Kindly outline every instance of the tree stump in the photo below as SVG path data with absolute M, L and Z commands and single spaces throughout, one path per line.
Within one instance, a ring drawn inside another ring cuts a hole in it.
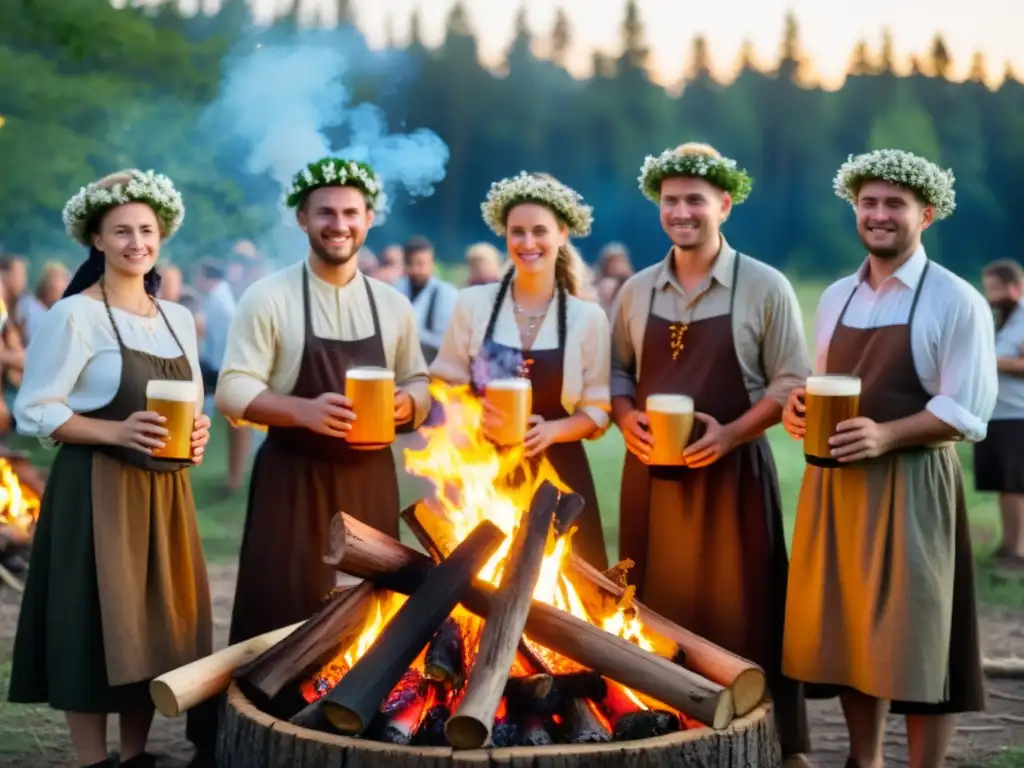
M 624 768 L 774 768 L 782 762 L 770 702 L 765 702 L 743 717 L 737 718 L 724 730 L 701 728 L 638 741 L 578 745 L 560 744 L 546 746 L 458 751 L 446 748 L 401 746 L 329 734 L 298 727 L 261 712 L 233 683 L 228 692 L 218 741 L 217 754 L 219 768 L 485 768 Z

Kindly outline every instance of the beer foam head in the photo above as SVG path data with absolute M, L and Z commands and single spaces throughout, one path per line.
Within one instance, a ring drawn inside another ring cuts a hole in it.
M 393 380 L 395 375 L 393 370 L 379 367 L 358 367 L 349 369 L 346 373 L 346 377 L 350 379 L 368 381 L 389 380 Z
M 497 390 L 521 390 L 530 389 L 532 385 L 530 379 L 521 377 L 497 379 L 492 380 L 487 383 L 487 388 Z
M 824 375 L 822 376 L 812 376 L 807 379 L 805 387 L 805 392 L 810 395 L 821 396 L 842 397 L 857 396 L 861 395 L 861 381 L 859 377 L 836 375 Z
M 689 396 L 674 394 L 658 394 L 648 396 L 646 403 L 646 410 L 664 413 L 688 414 L 694 412 L 694 405 L 693 400 Z
M 147 382 L 146 393 L 147 398 L 172 402 L 195 402 L 198 398 L 198 385 L 192 380 L 151 380 Z

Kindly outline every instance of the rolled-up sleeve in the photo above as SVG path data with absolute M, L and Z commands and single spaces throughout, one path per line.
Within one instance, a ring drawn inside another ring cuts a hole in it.
M 764 305 L 765 309 L 762 348 L 762 360 L 767 381 L 766 396 L 784 406 L 792 389 L 802 386 L 811 372 L 811 362 L 798 299 L 790 282 L 779 273 L 777 280 L 770 284 Z
M 998 373 L 996 360 L 994 323 L 990 310 L 978 293 L 972 296 L 957 309 L 947 312 L 947 332 L 942 335 L 938 348 L 939 392 L 926 404 L 926 409 L 934 416 L 957 430 L 968 442 L 977 442 L 986 438 L 988 422 L 995 407 L 998 390 Z
M 609 320 L 598 304 L 587 304 L 588 311 L 584 319 L 583 333 L 581 341 L 580 356 L 582 379 L 582 388 L 577 410 L 584 413 L 598 426 L 599 430 L 590 439 L 600 437 L 610 424 L 611 397 L 610 384 L 611 356 L 611 336 Z
M 215 393 L 216 408 L 231 421 L 242 421 L 249 405 L 263 392 L 269 388 L 276 354 L 278 339 L 274 313 L 274 304 L 261 291 L 251 288 L 241 296 L 228 333 L 225 352 Z
M 455 386 L 467 384 L 471 381 L 471 367 L 473 327 L 473 315 L 470 291 L 463 291 L 458 294 L 449 324 L 441 342 L 439 351 L 429 369 L 430 376 Z
M 75 414 L 67 402 L 81 374 L 93 353 L 87 334 L 78 326 L 67 302 L 58 302 L 43 316 L 26 352 L 26 359 L 22 383 L 15 400 L 13 410 L 18 432 L 23 435 L 39 438 L 47 445 L 52 445 L 51 435 Z
M 400 316 L 396 322 L 398 329 L 394 358 L 395 381 L 397 386 L 410 395 L 414 404 L 414 413 L 411 427 L 416 430 L 427 417 L 430 407 L 429 381 L 426 362 L 422 350 L 415 317 L 411 305 L 406 299 L 403 306 L 395 310 Z
M 625 397 L 636 398 L 637 353 L 634 345 L 631 326 L 632 320 L 633 277 L 622 288 L 614 304 L 610 329 L 611 340 L 610 345 L 610 393 L 612 397 Z

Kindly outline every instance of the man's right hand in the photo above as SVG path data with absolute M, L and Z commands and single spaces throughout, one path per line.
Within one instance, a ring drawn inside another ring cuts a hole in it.
M 301 425 L 312 432 L 338 438 L 345 438 L 351 427 L 351 422 L 356 419 L 356 415 L 352 410 L 352 400 L 340 394 L 327 392 L 322 394 L 316 398 L 303 401 L 298 415 Z
M 805 392 L 804 388 L 799 387 L 791 390 L 782 414 L 782 423 L 784 428 L 794 440 L 802 440 L 806 433 L 805 405 L 804 400 Z
M 649 430 L 649 421 L 646 412 L 634 409 L 623 416 L 618 420 L 618 425 L 625 439 L 627 449 L 645 463 L 649 461 L 650 452 L 655 440 Z

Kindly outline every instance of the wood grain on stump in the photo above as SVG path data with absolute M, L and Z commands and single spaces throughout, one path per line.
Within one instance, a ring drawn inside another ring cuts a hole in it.
M 229 689 L 218 741 L 218 765 L 222 768 L 493 768 L 670 768 L 775 768 L 781 759 L 770 703 L 765 702 L 745 716 L 735 719 L 725 730 L 696 729 L 638 741 L 612 743 L 456 751 L 448 748 L 398 746 L 319 732 L 298 727 L 260 712 L 233 683 Z

